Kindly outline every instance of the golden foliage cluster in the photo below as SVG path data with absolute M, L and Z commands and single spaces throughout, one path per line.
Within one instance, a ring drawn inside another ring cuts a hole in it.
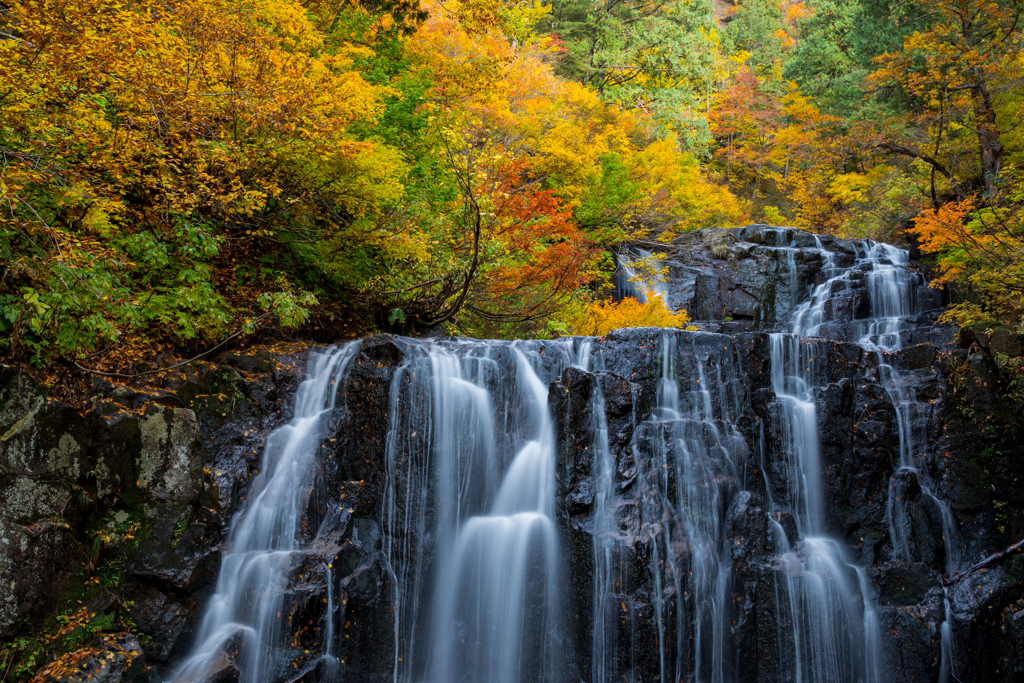
M 689 325 L 690 321 L 687 311 L 673 312 L 668 310 L 661 296 L 654 295 L 644 303 L 640 303 L 636 298 L 627 297 L 618 302 L 602 301 L 595 302 L 587 306 L 582 317 L 575 330 L 576 334 L 587 336 L 603 336 L 616 329 L 646 327 L 685 329 L 697 329 Z

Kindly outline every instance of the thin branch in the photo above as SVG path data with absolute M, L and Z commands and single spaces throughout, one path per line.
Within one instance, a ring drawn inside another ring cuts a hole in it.
M 881 149 L 889 152 L 893 154 L 897 154 L 919 159 L 930 165 L 936 170 L 948 179 L 952 179 L 952 174 L 942 163 L 930 156 L 917 153 L 907 148 L 891 143 L 881 143 L 874 146 L 877 149 Z
M 1016 543 L 999 552 L 994 554 L 964 570 L 943 579 L 943 585 L 948 587 L 956 584 L 969 574 L 986 568 L 999 562 L 1015 552 L 1019 552 L 1024 549 L 1024 539 Z
M 436 284 L 442 280 L 442 278 L 435 278 L 435 279 L 424 282 L 404 288 L 395 290 L 389 290 L 376 293 L 379 295 L 384 295 L 397 294 L 423 288 Z

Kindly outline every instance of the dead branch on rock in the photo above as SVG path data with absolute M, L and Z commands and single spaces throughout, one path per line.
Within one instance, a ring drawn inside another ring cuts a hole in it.
M 1024 539 L 1016 543 L 965 569 L 943 579 L 944 586 L 953 586 L 970 573 L 986 568 L 997 563 L 1016 552 L 1024 551 Z

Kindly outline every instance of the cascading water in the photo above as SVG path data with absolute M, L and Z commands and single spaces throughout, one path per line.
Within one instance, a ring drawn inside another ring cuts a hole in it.
M 908 253 L 895 247 L 870 241 L 855 243 L 856 259 L 852 267 L 837 271 L 833 254 L 823 248 L 819 239 L 814 238 L 828 265 L 828 275 L 823 283 L 812 290 L 810 298 L 795 311 L 792 326 L 794 334 L 810 337 L 823 333 L 829 308 L 839 298 L 850 295 L 855 277 L 863 280 L 868 296 L 869 316 L 849 322 L 857 342 L 866 350 L 876 353 L 879 383 L 886 391 L 895 409 L 899 442 L 899 456 L 896 471 L 890 481 L 886 511 L 894 559 L 908 563 L 915 560 L 910 537 L 910 524 L 904 503 L 908 480 L 912 480 L 939 511 L 942 519 L 946 574 L 952 574 L 958 569 L 960 561 L 955 540 L 956 529 L 949 506 L 935 495 L 920 448 L 925 439 L 923 433 L 927 416 L 916 397 L 912 382 L 900 374 L 888 359 L 888 354 L 902 348 L 904 335 L 912 319 L 920 314 L 917 292 L 925 284 L 922 276 L 907 269 Z M 941 683 L 948 682 L 953 663 L 952 641 L 949 622 L 949 597 L 945 601 L 945 619 L 941 626 L 941 661 L 939 679 Z M 865 593 L 865 610 L 869 604 Z
M 813 343 L 791 334 L 771 334 L 772 387 L 780 403 L 782 440 L 785 451 L 789 501 L 788 511 L 794 519 L 799 540 L 793 545 L 777 515 L 773 515 L 773 528 L 779 563 L 785 578 L 784 596 L 780 596 L 780 611 L 786 615 L 780 622 L 780 641 L 784 642 L 783 653 L 792 657 L 788 667 L 797 682 L 861 681 L 873 683 L 881 680 L 878 650 L 878 626 L 864 570 L 847 561 L 839 545 L 824 534 L 823 478 L 820 459 L 819 434 L 814 396 L 815 360 L 823 352 Z
M 724 531 L 723 517 L 729 496 L 735 492 L 739 466 L 747 457 L 745 440 L 735 431 L 736 407 L 743 402 L 739 370 L 732 356 L 714 357 L 712 347 L 694 343 L 679 349 L 675 333 L 663 336 L 660 354 L 662 371 L 653 412 L 637 425 L 632 446 L 642 482 L 641 519 L 649 535 L 648 572 L 653 582 L 652 602 L 658 642 L 658 670 L 661 681 L 726 681 L 725 655 L 728 625 L 730 561 Z M 612 648 L 620 640 L 618 630 L 632 628 L 632 619 L 616 613 L 616 605 L 631 610 L 613 596 L 621 570 L 616 561 L 622 544 L 630 535 L 618 533 L 608 499 L 615 486 L 613 465 L 607 454 L 606 423 L 597 418 L 598 479 L 595 506 L 595 620 L 592 660 L 594 681 L 638 680 L 636 672 L 616 669 L 620 657 Z M 681 391 L 680 374 L 692 378 Z M 599 414 L 603 409 L 597 400 L 591 409 Z M 676 372 L 680 362 L 686 365 L 686 373 Z M 727 339 L 707 335 L 718 344 Z
M 558 667 L 563 569 L 554 520 L 554 435 L 547 404 L 547 382 L 576 358 L 566 344 L 455 342 L 411 346 L 392 386 L 392 422 L 389 437 L 389 489 L 385 509 L 389 563 L 395 584 L 395 681 L 485 681 L 506 682 L 555 680 Z
M 880 384 L 886 389 L 895 409 L 899 434 L 899 458 L 897 471 L 890 481 L 887 512 L 894 554 L 897 560 L 909 562 L 915 560 L 909 541 L 909 519 L 903 503 L 905 499 L 903 481 L 909 475 L 938 509 L 942 520 L 946 575 L 952 575 L 959 568 L 960 560 L 956 542 L 956 528 L 949 506 L 935 495 L 920 446 L 924 442 L 922 422 L 926 420 L 912 385 L 885 359 L 885 353 L 901 349 L 903 344 L 901 333 L 907 318 L 917 313 L 916 289 L 923 284 L 923 278 L 905 269 L 908 258 L 907 252 L 888 245 L 871 244 L 866 258 L 873 264 L 867 279 L 875 321 L 869 324 L 859 342 L 864 348 L 877 351 Z M 944 588 L 944 620 L 940 627 L 940 683 L 947 683 L 953 666 L 953 655 L 949 600 Z
M 593 604 L 594 622 L 591 646 L 591 670 L 593 683 L 607 683 L 617 679 L 618 654 L 614 625 L 620 602 L 616 600 L 616 537 L 617 527 L 613 511 L 609 507 L 614 491 L 615 463 L 609 448 L 608 429 L 603 391 L 598 381 L 594 384 L 589 411 L 592 421 L 595 473 L 594 528 L 594 599 Z M 588 368 L 592 346 L 590 340 L 583 342 L 577 367 L 585 372 Z
M 551 681 L 555 673 L 548 659 L 558 633 L 559 557 L 557 535 L 552 517 L 554 504 L 554 481 L 553 434 L 547 408 L 547 389 L 537 376 L 521 350 L 513 348 L 517 362 L 517 379 L 527 396 L 532 422 L 538 427 L 534 438 L 519 451 L 504 477 L 489 514 L 472 516 L 462 522 L 441 570 L 437 587 L 431 650 L 435 658 L 427 669 L 431 681 L 493 681 L 497 683 L 513 683 L 523 680 Z
M 665 306 L 669 309 L 668 286 L 662 277 L 654 277 L 649 281 L 640 275 L 636 271 L 630 264 L 630 259 L 619 255 L 617 261 L 621 274 L 616 277 L 617 297 L 627 296 L 635 298 L 641 303 L 645 303 L 651 298 L 656 296 L 661 298 Z M 655 257 L 654 253 L 644 249 L 633 247 L 637 257 L 660 267 L 661 263 Z
M 621 341 L 576 339 L 551 342 L 414 341 L 391 338 L 400 359 L 389 376 L 388 430 L 382 452 L 381 547 L 365 551 L 381 558 L 395 644 L 390 664 L 377 671 L 399 683 L 552 683 L 573 680 L 602 683 L 648 680 L 722 683 L 752 678 L 741 648 L 738 598 L 744 581 L 775 586 L 757 594 L 775 608 L 778 677 L 803 683 L 882 683 L 879 619 L 868 575 L 827 532 L 825 471 L 816 390 L 830 382 L 826 358 L 835 345 L 816 336 L 856 341 L 877 357 L 878 379 L 896 408 L 900 447 L 897 475 L 890 484 L 888 518 L 895 561 L 916 559 L 899 486 L 915 482 L 943 513 L 947 570 L 957 566 L 951 514 L 934 495 L 922 458 L 924 408 L 889 360 L 911 328 L 921 278 L 906 268 L 906 253 L 883 244 L 857 243 L 855 255 L 831 252 L 815 237 L 824 277 L 792 314 L 788 332 L 769 335 L 769 372 L 744 371 L 742 345 L 764 345 L 765 338 L 670 331 Z M 295 419 L 269 437 L 261 473 L 232 526 L 216 593 L 200 626 L 195 651 L 178 672 L 180 681 L 205 679 L 228 642 L 240 645 L 237 661 L 243 683 L 281 680 L 282 601 L 299 555 L 328 583 L 322 595 L 327 617 L 310 650 L 324 681 L 344 679 L 347 666 L 332 655 L 333 642 L 343 634 L 331 615 L 352 593 L 330 564 L 304 546 L 298 533 L 316 482 L 321 415 L 330 410 L 357 345 L 312 354 L 307 378 L 297 393 Z M 777 276 L 789 309 L 799 293 L 797 278 L 817 256 L 799 252 L 789 233 L 779 232 L 769 249 L 778 252 Z M 587 389 L 581 446 L 571 445 L 578 432 L 555 432 L 553 406 L 559 405 L 582 378 Z M 569 527 L 591 541 L 581 563 L 589 587 L 573 599 L 564 560 L 579 547 L 563 544 L 568 514 L 577 514 Z M 556 506 L 556 489 L 566 484 L 560 458 L 575 458 L 586 482 L 573 500 L 585 513 Z M 736 555 L 743 523 L 736 501 L 757 499 L 750 516 L 765 526 L 756 551 Z M 948 616 L 942 627 L 941 681 L 949 679 L 953 660 Z M 591 621 L 583 628 L 563 608 L 573 600 L 583 599 Z M 764 494 L 746 492 L 748 471 L 764 477 Z M 747 452 L 760 435 L 763 451 L 756 463 Z
M 320 419 L 335 407 L 339 388 L 343 383 L 347 367 L 358 349 L 360 343 L 354 342 L 341 347 L 311 354 L 305 379 L 296 393 L 294 415 L 290 423 L 275 430 L 268 438 L 260 471 L 244 506 L 232 522 L 226 551 L 223 557 L 215 595 L 210 600 L 198 630 L 193 652 L 177 672 L 175 681 L 204 680 L 219 662 L 219 653 L 231 640 L 240 653 L 235 662 L 239 669 L 239 680 L 245 683 L 263 683 L 268 677 L 269 663 L 277 648 L 281 630 L 281 606 L 294 556 L 304 552 L 298 536 L 309 496 L 315 495 L 316 457 L 320 444 Z M 329 634 L 324 646 L 323 660 L 328 671 L 333 668 Z M 331 634 L 331 615 L 328 611 L 326 633 Z

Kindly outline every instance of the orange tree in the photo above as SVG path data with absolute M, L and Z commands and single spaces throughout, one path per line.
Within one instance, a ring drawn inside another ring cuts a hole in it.
M 925 210 L 916 218 L 910 231 L 920 239 L 922 249 L 939 255 L 940 277 L 933 281 L 933 286 L 951 285 L 962 300 L 952 307 L 945 318 L 961 324 L 993 320 L 1024 329 L 1024 191 L 1024 179 L 1015 167 L 1010 166 L 1000 175 L 1001 189 L 993 195 L 972 197 L 946 203 L 937 208 Z
M 718 145 L 715 151 L 716 164 L 739 194 L 750 202 L 759 219 L 825 232 L 840 232 L 849 209 L 842 196 L 849 179 L 848 173 L 852 152 L 851 141 L 838 117 L 820 111 L 811 99 L 803 95 L 793 81 L 783 84 L 784 94 L 777 94 L 749 69 L 741 66 L 732 84 L 718 95 L 709 120 Z
M 929 173 L 932 207 L 918 215 L 911 230 L 926 251 L 936 253 L 942 273 L 938 284 L 951 284 L 965 299 L 948 316 L 960 322 L 992 319 L 1016 325 L 1024 324 L 1024 310 L 1021 306 L 1024 248 L 1020 217 L 1024 202 L 1024 178 L 1020 173 L 1024 91 L 1024 34 L 1021 25 L 1023 7 L 1017 1 L 989 0 L 942 0 L 935 5 L 932 26 L 905 38 L 902 50 L 880 56 L 872 84 L 900 90 L 909 98 L 910 111 L 904 133 L 878 143 L 882 150 L 914 159 Z

